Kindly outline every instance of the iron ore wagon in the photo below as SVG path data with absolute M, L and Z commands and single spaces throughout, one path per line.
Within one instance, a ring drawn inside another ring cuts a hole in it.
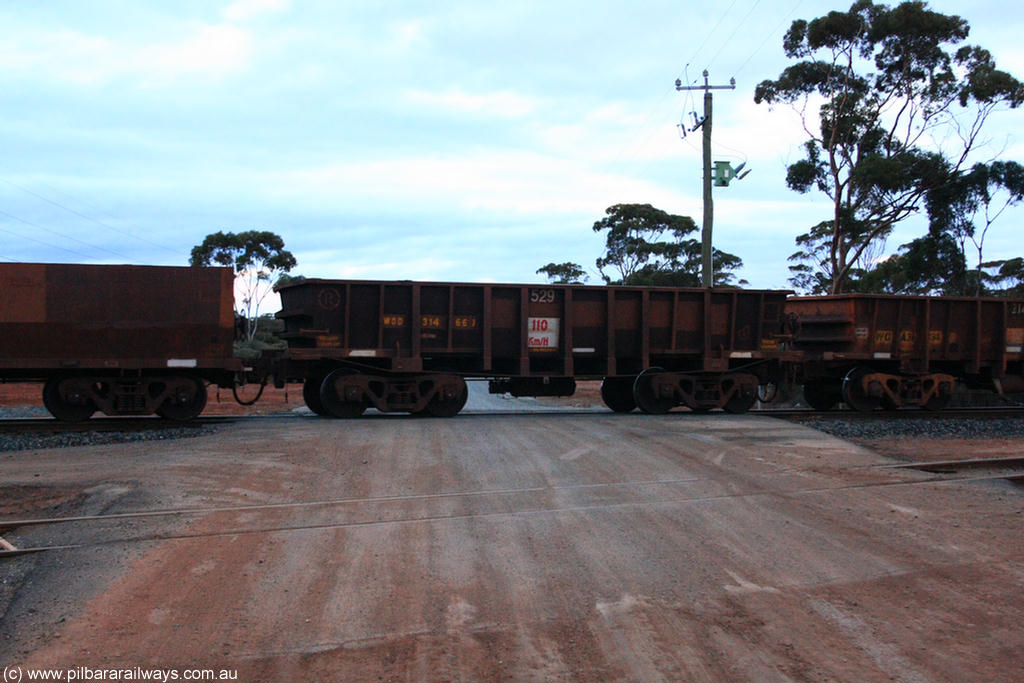
M 370 408 L 453 417 L 467 402 L 466 378 L 488 379 L 490 392 L 526 396 L 572 395 L 578 379 L 601 379 L 603 400 L 613 411 L 663 413 L 680 404 L 701 412 L 718 408 L 743 413 L 755 403 L 758 385 L 778 380 L 782 359 L 793 356 L 782 345 L 786 291 L 692 289 L 550 285 L 390 282 L 311 279 L 279 286 L 288 349 L 277 381 L 302 381 L 305 403 L 319 415 L 354 418 Z
M 970 388 L 994 390 L 998 394 L 1024 392 L 1024 300 L 974 298 L 860 295 L 789 298 L 786 311 L 796 320 L 794 348 L 804 354 L 799 367 L 805 398 L 811 407 L 826 411 L 842 401 L 855 410 L 868 411 L 881 407 L 891 409 L 910 405 L 938 411 L 947 405 L 958 382 Z
M 35 381 L 43 383 L 42 396 L 45 407 L 58 419 L 74 421 L 89 418 L 96 410 L 109 415 L 156 414 L 181 421 L 199 415 L 206 403 L 206 381 L 231 388 L 242 363 L 231 356 L 234 337 L 233 274 L 231 268 L 216 268 L 9 263 L 0 266 L 0 381 Z

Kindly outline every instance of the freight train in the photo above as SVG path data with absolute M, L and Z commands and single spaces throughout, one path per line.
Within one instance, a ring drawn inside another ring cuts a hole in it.
M 718 409 L 741 414 L 768 397 L 767 387 L 801 386 L 808 405 L 824 411 L 841 403 L 857 411 L 915 406 L 931 410 L 944 408 L 958 385 L 1004 393 L 1024 391 L 1024 300 L 857 295 L 794 297 L 786 290 L 698 289 L 650 287 L 332 280 L 308 279 L 279 286 L 287 350 L 262 357 L 246 368 L 233 355 L 233 273 L 226 268 L 25 264 L 0 264 L 0 380 L 41 382 L 44 405 L 59 420 L 83 420 L 98 411 L 110 415 L 155 414 L 184 421 L 202 413 L 208 383 L 230 388 L 243 377 L 278 385 L 301 384 L 305 403 L 318 415 L 350 419 L 369 409 L 449 417 L 462 410 L 468 395 L 466 380 L 487 380 L 490 391 L 521 396 L 571 396 L 578 380 L 600 380 L 602 399 L 612 411 L 662 414 L 680 405 L 698 413 Z

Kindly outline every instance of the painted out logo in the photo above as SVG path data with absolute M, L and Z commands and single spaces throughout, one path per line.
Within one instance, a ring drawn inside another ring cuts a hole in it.
M 339 308 L 341 301 L 341 293 L 336 289 L 330 288 L 320 289 L 317 295 L 317 302 L 320 307 L 327 310 L 333 310 Z

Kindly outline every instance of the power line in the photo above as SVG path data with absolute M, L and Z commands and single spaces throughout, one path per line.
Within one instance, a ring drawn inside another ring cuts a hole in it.
M 734 0 L 721 16 L 713 28 L 705 35 L 704 39 L 694 52 L 690 59 L 686 63 L 684 67 L 684 73 L 686 67 L 696 59 L 712 36 L 714 34 L 735 5 L 738 0 Z
M 83 253 L 53 244 L 31 237 L 25 236 L 3 228 L 0 228 L 0 232 L 2 232 L 13 235 L 21 239 L 27 240 L 41 244 L 45 246 L 67 252 L 85 258 L 93 258 L 93 257 Z M 8 259 L 16 262 L 14 259 Z
M 716 147 L 721 148 L 733 153 L 738 156 L 735 158 L 741 158 L 745 163 L 748 159 L 747 154 L 741 150 L 734 148 L 716 141 L 712 141 L 713 146 Z M 727 156 L 733 156 L 731 155 L 724 155 Z
M 97 224 L 114 232 L 137 240 L 180 256 L 180 251 L 172 249 L 166 246 L 138 236 L 130 232 L 116 228 L 104 222 L 75 210 L 65 205 L 44 196 L 4 178 L 3 182 L 43 201 L 66 211 L 76 216 Z
M 78 243 L 95 250 L 106 252 L 113 255 L 131 261 L 130 257 L 122 253 L 89 243 L 58 231 L 50 229 L 0 210 L 0 215 L 27 225 Z M 64 251 L 71 251 L 66 249 Z
M 758 52 L 762 49 L 769 39 L 776 35 L 780 27 L 789 21 L 805 0 L 799 0 L 796 4 L 783 18 L 776 26 L 767 33 L 759 45 L 749 55 L 735 72 L 736 76 L 745 68 Z
M 641 132 L 637 135 L 630 138 L 629 141 L 620 146 L 618 151 L 612 159 L 611 163 L 616 164 L 622 161 L 628 149 L 630 157 L 634 156 L 635 149 L 647 142 L 656 131 L 646 130 L 648 126 L 672 91 L 672 87 L 668 87 L 649 110 L 643 122 L 639 127 Z
M 704 69 L 709 69 L 710 67 L 726 47 L 727 47 L 741 27 L 744 25 L 758 5 L 761 0 L 755 0 L 746 14 L 735 27 L 732 32 L 726 40 L 722 42 L 720 48 L 711 59 L 707 63 Z

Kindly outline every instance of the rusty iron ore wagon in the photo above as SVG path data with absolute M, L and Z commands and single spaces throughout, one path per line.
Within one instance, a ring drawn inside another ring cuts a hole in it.
M 936 410 L 945 407 L 957 385 L 1006 393 L 1024 393 L 1024 299 L 849 295 L 787 298 L 787 291 L 306 279 L 279 286 L 288 349 L 256 360 L 249 368 L 231 354 L 235 331 L 232 270 L 227 268 L 29 264 L 0 264 L 0 381 L 40 381 L 44 405 L 60 420 L 83 420 L 98 411 L 111 415 L 157 414 L 182 421 L 199 415 L 205 405 L 207 382 L 226 388 L 252 380 L 302 384 L 305 403 L 321 416 L 354 417 L 369 409 L 453 416 L 467 402 L 467 379 L 487 380 L 491 392 L 525 396 L 573 395 L 577 380 L 602 380 L 601 397 L 613 411 L 663 413 L 677 406 L 743 412 L 754 405 L 760 385 L 802 384 L 809 405 L 825 411 L 841 402 L 858 411 L 915 406 Z
M 804 385 L 804 396 L 811 407 L 826 411 L 842 401 L 855 410 L 870 411 L 880 407 L 890 409 L 911 405 L 936 410 L 946 407 L 958 382 L 970 388 L 993 390 L 1000 394 L 1024 391 L 1024 299 L 1006 299 L 862 295 L 839 295 L 818 297 L 789 298 L 786 311 L 797 321 L 793 347 L 803 354 L 798 380 Z
M 41 381 L 44 406 L 58 419 L 83 421 L 97 411 L 110 415 L 156 414 L 181 421 L 197 416 L 206 404 L 206 381 L 232 387 L 242 363 L 231 356 L 234 337 L 233 298 L 233 271 L 229 268 L 213 268 L 9 263 L 0 265 L 0 381 Z
M 368 408 L 444 416 L 457 415 L 467 400 L 466 378 L 488 379 L 490 392 L 526 396 L 572 395 L 577 379 L 602 379 L 602 398 L 613 411 L 663 413 L 680 404 L 701 412 L 716 408 L 742 413 L 755 403 L 758 385 L 777 380 L 782 359 L 793 356 L 782 345 L 786 291 L 722 290 L 554 285 L 385 282 L 310 279 L 278 286 L 288 347 L 278 381 L 303 381 L 305 402 L 318 415 L 355 417 Z

